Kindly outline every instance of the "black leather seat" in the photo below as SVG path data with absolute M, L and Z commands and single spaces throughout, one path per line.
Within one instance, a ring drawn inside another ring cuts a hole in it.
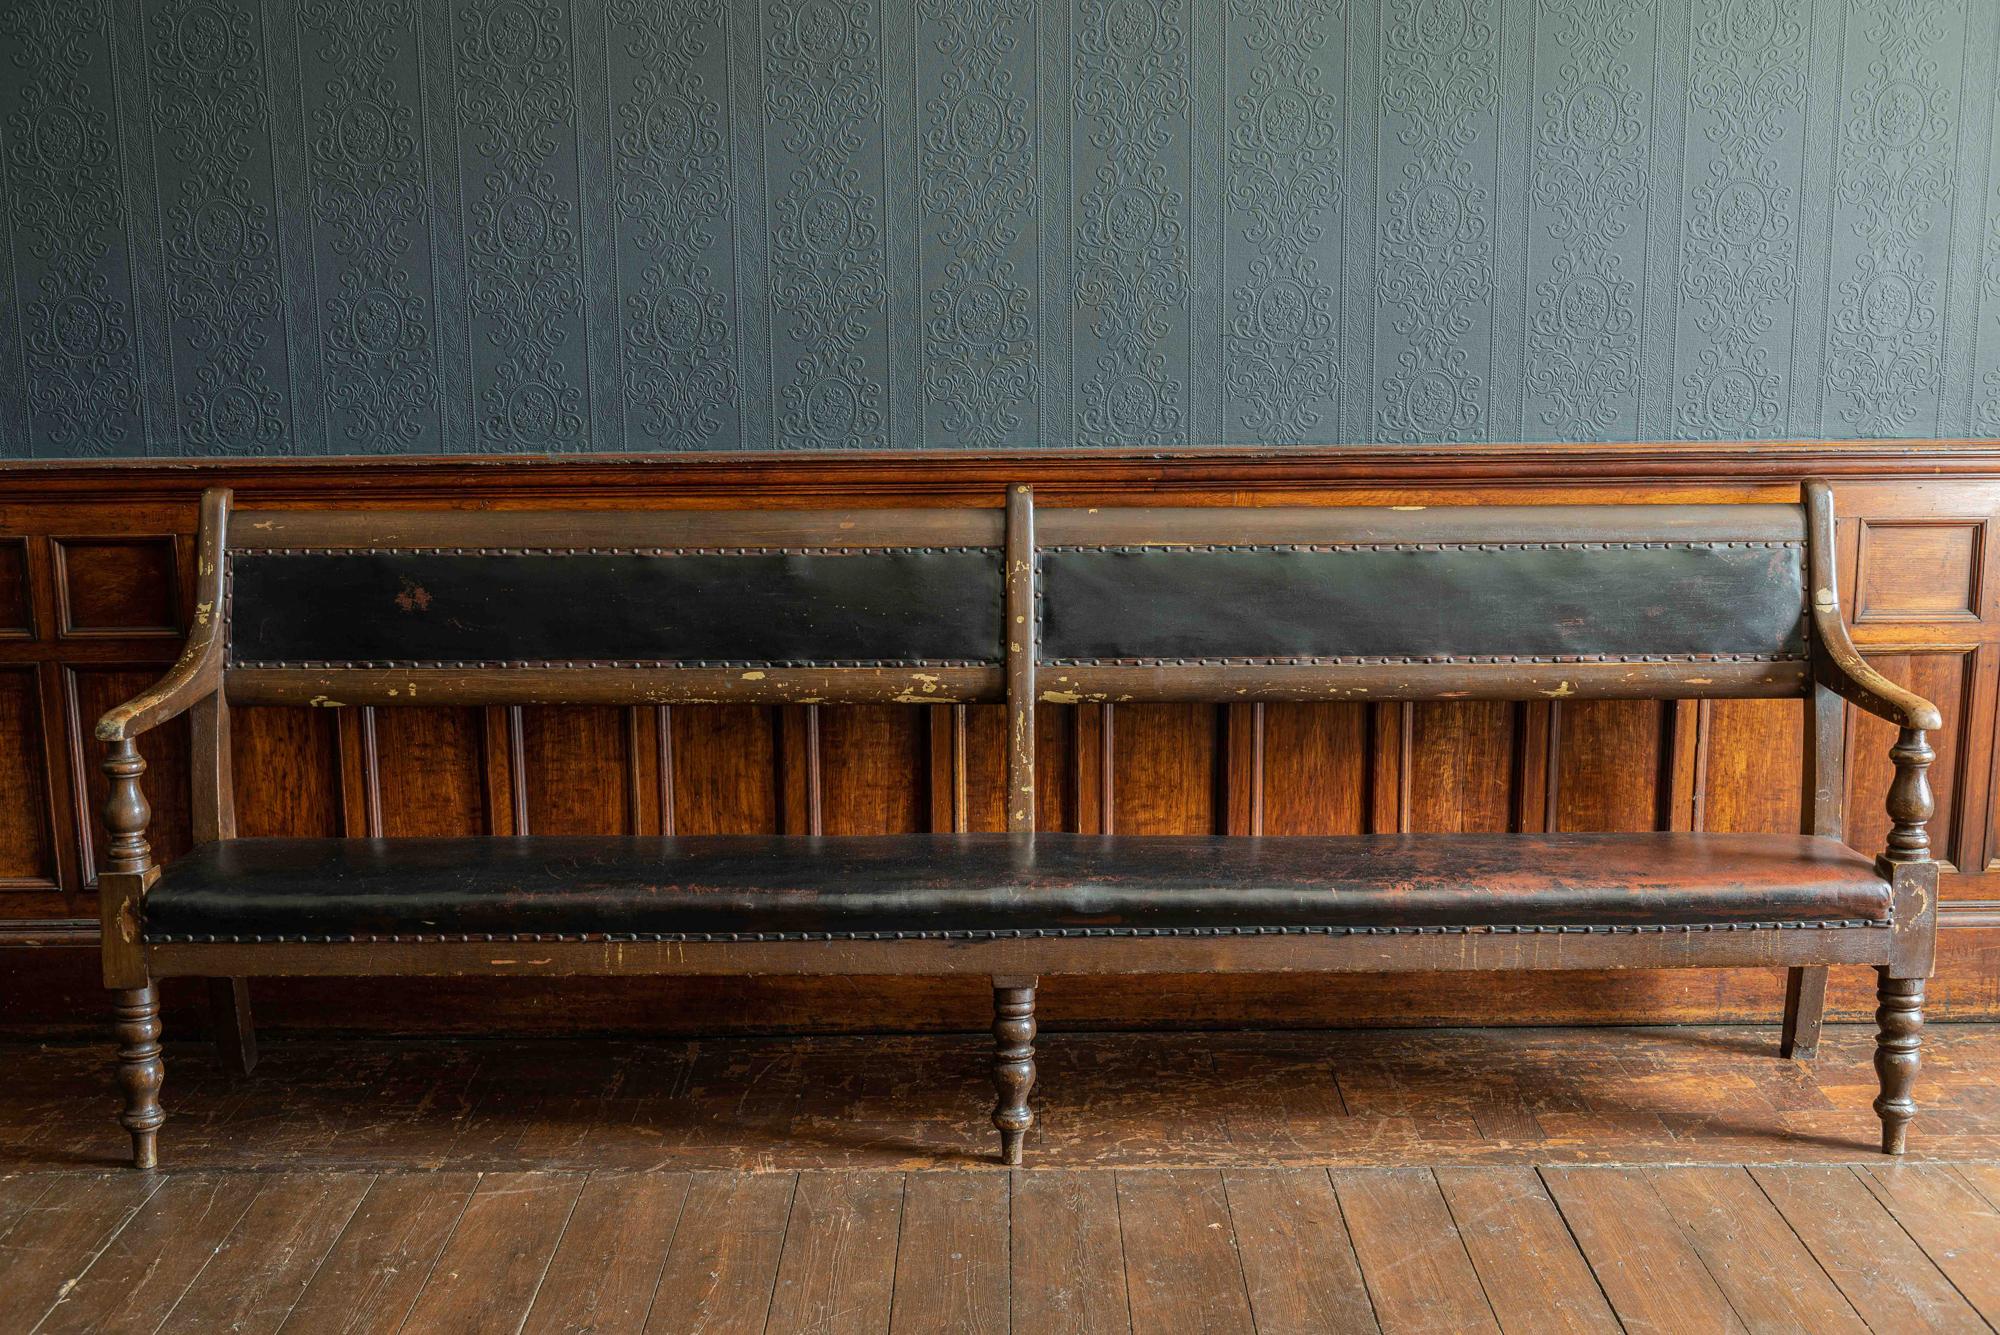
M 144 932 L 149 941 L 544 936 L 665 938 L 1224 932 L 1465 926 L 1542 928 L 1575 925 L 1886 921 L 1891 891 L 1869 860 L 1834 840 L 1794 836 L 1644 833 L 1261 838 L 942 835 L 806 838 L 756 836 L 671 838 L 237 839 L 205 845 L 169 867 L 144 900 Z

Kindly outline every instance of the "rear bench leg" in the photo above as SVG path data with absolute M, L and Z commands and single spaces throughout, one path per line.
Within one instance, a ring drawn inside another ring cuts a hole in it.
M 248 1077 L 258 1063 L 258 1052 L 250 999 L 248 980 L 243 978 L 215 978 L 209 980 L 209 1011 L 213 1038 L 224 1067 L 237 1077 Z
M 1009 1166 L 1019 1166 L 1023 1160 L 1023 1140 L 1034 1119 L 1027 1100 L 1036 1078 L 1033 1042 L 1036 1035 L 1035 1002 L 1037 978 L 993 978 L 995 1017 L 993 1026 L 996 1048 L 993 1076 L 998 1098 L 991 1120 L 1001 1135 L 1001 1160 Z
M 1827 966 L 1805 966 L 1789 968 L 1781 1040 L 1781 1057 L 1811 1062 L 1815 1057 L 1821 1029 L 1827 974 Z
M 1891 978 L 1889 965 L 1878 969 L 1878 1033 L 1875 1063 L 1881 1090 L 1873 1105 L 1882 1123 L 1882 1149 L 1885 1154 L 1899 1155 L 1905 1152 L 1907 1127 L 1917 1111 L 1911 1093 L 1919 1067 L 1924 980 Z
M 131 1136 L 133 1167 L 149 1170 L 157 1166 L 157 1133 L 166 1118 L 159 1099 L 164 1074 L 160 1036 L 158 984 L 150 981 L 140 987 L 114 990 L 115 1031 L 118 1039 L 117 1072 L 124 1102 L 118 1119 Z

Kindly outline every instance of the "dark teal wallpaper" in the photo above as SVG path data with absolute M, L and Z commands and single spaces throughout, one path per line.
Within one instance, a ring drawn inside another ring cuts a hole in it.
M 1131 445 L 2000 434 L 2000 4 L 1992 0 L 0 0 L 0 456 Z

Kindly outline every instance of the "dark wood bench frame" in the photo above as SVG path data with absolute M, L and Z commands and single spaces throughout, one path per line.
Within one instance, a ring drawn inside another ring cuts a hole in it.
M 1338 535 L 1342 510 L 1036 510 L 1029 487 L 1011 487 L 1001 510 L 525 513 L 277 511 L 233 514 L 226 490 L 203 496 L 196 609 L 185 651 L 161 682 L 102 718 L 96 735 L 108 744 L 107 869 L 100 879 L 103 976 L 115 999 L 118 1073 L 134 1165 L 153 1167 L 163 1113 L 158 978 L 190 975 L 213 979 L 221 1037 L 244 1071 L 254 1060 L 244 979 L 252 976 L 785 974 L 982 975 L 992 979 L 1001 1158 L 1017 1164 L 1032 1117 L 1036 989 L 1040 975 L 1236 971 L 1413 971 L 1785 966 L 1789 971 L 1782 1048 L 1787 1056 L 1813 1055 L 1828 964 L 1872 965 L 1879 971 L 1878 1111 L 1885 1153 L 1903 1152 L 1917 1066 L 1924 982 L 1933 968 L 1937 875 L 1925 827 L 1934 807 L 1926 778 L 1939 711 L 1864 662 L 1842 622 L 1835 590 L 1831 491 L 1817 480 L 1803 485 L 1808 652 L 1800 662 L 1618 662 L 1450 661 L 1318 664 L 1197 661 L 1052 665 L 1038 661 L 1037 524 L 1047 546 L 1269 542 L 1279 513 L 1293 542 L 1301 526 Z M 1887 847 L 1876 860 L 1893 900 L 1890 925 L 1711 931 L 1603 924 L 1540 933 L 1404 929 L 1325 935 L 1044 936 L 961 940 L 540 941 L 532 953 L 474 940 L 147 942 L 141 932 L 143 898 L 160 874 L 148 844 L 140 735 L 185 712 L 192 716 L 194 833 L 198 843 L 235 837 L 229 734 L 231 703 L 328 706 L 422 704 L 919 703 L 1005 702 L 1008 712 L 1008 831 L 1033 832 L 1035 702 L 1801 697 L 1807 702 L 1800 833 L 1842 837 L 1844 699 L 1897 725 Z M 773 668 L 759 673 L 704 666 L 237 667 L 226 662 L 226 552 L 255 548 L 520 546 L 560 540 L 583 547 L 660 542 L 663 528 L 688 548 L 990 545 L 1004 550 L 1005 657 L 999 666 Z M 1577 507 L 1577 539 L 1617 536 L 1592 527 L 1599 507 Z M 1504 528 L 1506 511 L 1481 512 Z

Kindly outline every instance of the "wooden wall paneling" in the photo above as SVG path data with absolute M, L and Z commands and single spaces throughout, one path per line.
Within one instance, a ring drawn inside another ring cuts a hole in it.
M 1000 705 L 982 704 L 930 708 L 931 828 L 940 831 L 1002 832 L 1006 827 L 1007 766 L 1006 747 L 1006 708 Z M 1036 829 L 1058 831 L 1074 829 L 1074 772 L 1070 761 L 1075 707 L 1043 705 L 1036 710 Z M 958 826 L 961 802 L 964 824 Z
M 928 764 L 929 830 L 940 833 L 963 832 L 973 829 L 970 790 L 970 705 L 931 706 L 923 712 L 929 751 Z
M 828 835 L 923 832 L 931 827 L 931 785 L 950 782 L 950 775 L 932 775 L 928 722 L 931 708 L 896 705 L 818 706 L 822 815 L 820 831 Z
M 1413 828 L 1413 781 L 1415 738 L 1415 706 L 1409 702 L 1390 702 L 1368 706 L 1369 726 L 1366 748 L 1368 762 L 1367 833 L 1409 833 Z
M 1698 776 L 1702 829 L 1721 832 L 1797 833 L 1801 782 L 1799 757 L 1802 753 L 1804 712 L 1803 700 L 1725 700 L 1705 702 L 1706 721 Z
M 527 793 L 523 765 L 525 748 L 522 706 L 486 706 L 479 711 L 482 728 L 481 743 L 482 772 L 480 789 L 486 830 L 493 835 L 511 836 L 527 832 Z
M 526 834 L 635 834 L 640 796 L 634 772 L 640 761 L 629 710 L 621 707 L 543 705 L 522 710 L 522 772 L 525 777 Z
M 366 755 L 372 758 L 372 780 L 365 789 L 376 809 L 381 833 L 389 837 L 477 835 L 488 833 L 486 722 L 484 711 L 476 707 L 399 706 L 341 712 L 355 714 Z
M 243 836 L 331 837 L 343 830 L 339 712 L 322 709 L 238 706 L 231 708 L 231 734 L 238 832 Z
M 1421 832 L 1508 831 L 1517 812 L 1513 789 L 1517 780 L 1514 736 L 1519 723 L 1517 706 L 1507 701 L 1414 702 L 1412 705 L 1406 781 L 1410 791 L 1409 829 Z
M 824 778 L 821 707 L 816 705 L 788 705 L 777 708 L 778 744 L 775 756 L 779 797 L 780 832 L 792 835 L 819 835 L 824 833 Z
M 0 536 L 0 639 L 35 639 L 37 634 L 33 595 L 30 582 L 30 538 L 23 536 Z
M 1855 524 L 1857 549 L 1850 619 L 1857 626 L 1881 622 L 1980 621 L 1983 602 L 1985 524 L 1981 520 L 1948 518 L 1873 520 L 1863 517 Z
M 34 665 L 0 667 L 0 890 L 11 896 L 25 892 L 60 893 L 61 881 L 55 853 L 58 831 L 47 773 L 47 759 L 39 673 Z
M 1521 833 L 1540 833 L 1556 828 L 1558 787 L 1558 756 L 1563 740 L 1565 719 L 1562 701 L 1516 702 L 1513 709 L 1514 730 L 1509 829 Z
M 1111 704 L 1087 704 L 1066 707 L 1069 711 L 1069 780 L 1065 786 L 1070 794 L 1071 829 L 1080 833 L 1113 833 L 1115 826 L 1113 766 L 1115 743 Z
M 1358 834 L 1369 827 L 1369 711 L 1368 705 L 1278 702 L 1262 706 L 1263 833 L 1274 835 Z
M 1553 817 L 1548 828 L 1566 831 L 1639 831 L 1672 828 L 1674 775 L 1673 722 L 1677 714 L 1675 701 L 1573 701 L 1553 706 L 1561 723 L 1551 786 Z
M 1114 832 L 1134 834 L 1209 834 L 1223 832 L 1224 809 L 1218 793 L 1223 781 L 1222 707 L 1208 704 L 1168 703 L 1107 706 L 1105 729 L 1111 761 L 1111 819 Z
M 781 829 L 781 770 L 778 709 L 764 706 L 731 705 L 675 708 L 669 718 L 672 766 L 673 826 L 679 834 L 775 833 Z
M 1667 768 L 1666 791 L 1663 795 L 1669 807 L 1665 828 L 1677 831 L 1693 831 L 1702 828 L 1704 796 L 1702 777 L 1704 772 L 1706 736 L 1709 720 L 1705 701 L 1677 700 L 1667 702 L 1666 723 L 1670 733 L 1663 745 L 1663 763 Z
M 1265 706 L 1260 702 L 1227 705 L 1222 712 L 1227 755 L 1224 762 L 1225 831 L 1232 836 L 1256 836 L 1265 833 L 1266 814 L 1265 737 Z
M 177 639 L 183 634 L 185 581 L 182 573 L 184 555 L 174 534 L 155 535 L 79 536 L 51 538 L 56 578 L 56 621 L 58 638 Z
M 372 707 L 336 710 L 339 743 L 342 832 L 343 837 L 382 837 L 383 830 L 374 711 Z

